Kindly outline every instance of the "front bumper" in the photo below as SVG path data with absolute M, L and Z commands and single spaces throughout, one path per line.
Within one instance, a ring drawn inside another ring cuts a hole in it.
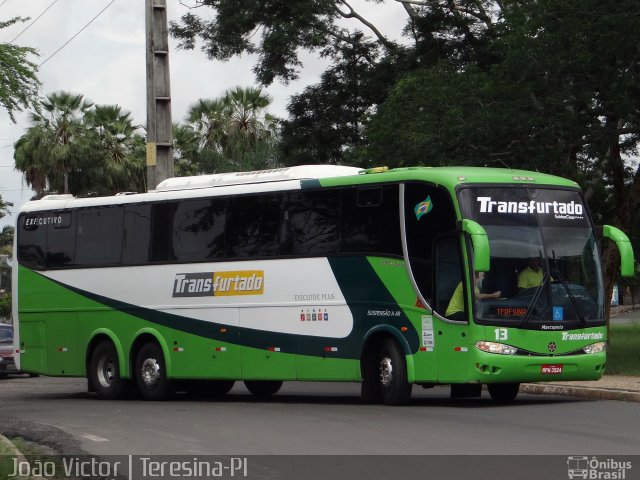
M 493 354 L 475 350 L 473 357 L 473 362 L 470 369 L 470 375 L 474 381 L 485 383 L 516 382 L 546 382 L 580 380 L 598 380 L 603 376 L 606 360 L 606 353 L 552 356 L 534 356 Z

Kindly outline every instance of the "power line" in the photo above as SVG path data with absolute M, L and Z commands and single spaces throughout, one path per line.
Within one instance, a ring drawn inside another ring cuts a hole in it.
M 66 42 L 48 57 L 38 66 L 41 67 L 52 58 L 72 41 L 105 11 L 106 11 L 109 6 L 113 4 L 117 0 L 112 0 L 95 16 L 83 27 Z
M 0 8 L 1 7 L 9 0 L 5 0 L 0 4 Z
M 49 6 L 45 8 L 45 10 L 28 25 L 16 36 L 8 43 L 12 43 L 36 23 L 36 21 L 42 17 L 58 0 L 54 0 Z M 3 3 L 1 6 L 5 3 L 3 1 Z M 5 0 L 6 3 L 7 0 Z

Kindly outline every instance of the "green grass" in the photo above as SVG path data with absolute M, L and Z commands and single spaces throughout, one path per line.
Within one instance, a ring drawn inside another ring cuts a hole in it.
M 0 443 L 0 479 L 8 479 L 10 474 L 13 470 L 13 456 L 11 456 L 11 453 L 7 447 L 2 443 Z
M 611 324 L 609 332 L 609 343 L 607 357 L 606 374 L 613 375 L 619 375 L 640 376 L 640 324 L 615 325 Z
M 47 478 L 52 478 L 52 480 L 65 478 L 62 473 L 63 469 L 60 460 L 52 458 L 50 455 L 46 454 L 34 443 L 28 442 L 18 437 L 9 439 L 20 452 L 24 455 L 26 460 L 33 466 L 35 461 L 42 462 L 49 462 L 53 461 L 56 465 L 56 476 Z M 0 443 L 0 479 L 5 479 L 14 478 L 17 480 L 25 477 L 10 477 L 14 467 L 13 457 L 4 445 Z

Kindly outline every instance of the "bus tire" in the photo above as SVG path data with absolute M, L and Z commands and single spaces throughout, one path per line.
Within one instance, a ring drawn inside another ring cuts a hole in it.
M 143 344 L 136 356 L 134 375 L 135 381 L 139 392 L 145 400 L 159 401 L 167 398 L 171 392 L 171 384 L 167 377 L 164 356 L 161 347 L 156 343 L 149 343 Z
M 493 384 L 488 384 L 487 386 L 489 393 L 491 397 L 495 402 L 502 403 L 508 403 L 513 402 L 518 394 L 520 385 L 519 383 L 497 383 Z
M 108 341 L 103 341 L 96 346 L 91 355 L 89 370 L 89 379 L 99 399 L 104 400 L 114 400 L 122 397 L 125 390 L 125 384 L 120 374 L 120 368 L 119 361 L 116 349 L 112 342 Z
M 254 396 L 262 398 L 267 398 L 273 395 L 279 391 L 283 384 L 283 381 L 259 380 L 247 380 L 244 382 L 246 387 Z
M 400 346 L 396 340 L 392 338 L 385 338 L 381 345 L 378 357 L 378 367 L 379 379 L 383 402 L 388 405 L 405 405 L 409 403 L 411 395 L 411 389 L 412 385 L 408 383 L 406 361 L 404 354 Z

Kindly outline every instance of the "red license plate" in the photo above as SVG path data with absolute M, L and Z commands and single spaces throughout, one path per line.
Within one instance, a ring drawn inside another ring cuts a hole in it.
M 541 366 L 541 374 L 561 374 L 563 371 L 563 365 L 561 364 L 545 364 Z

